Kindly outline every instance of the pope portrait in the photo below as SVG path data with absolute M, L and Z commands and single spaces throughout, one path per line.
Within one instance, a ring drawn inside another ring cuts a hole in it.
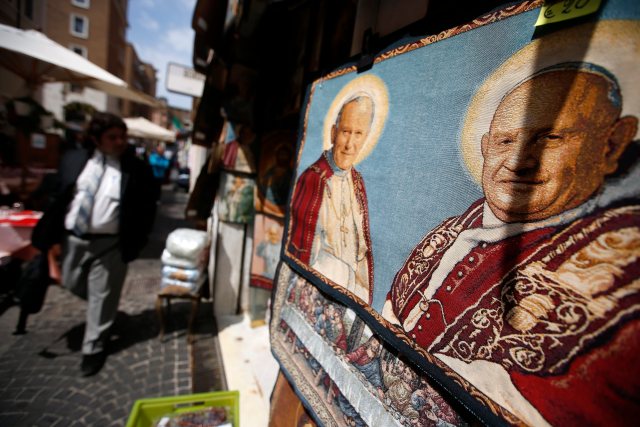
M 341 106 L 331 130 L 331 148 L 322 152 L 319 159 L 306 169 L 298 178 L 292 199 L 290 214 L 292 224 L 287 250 L 294 257 L 352 293 L 363 301 L 370 304 L 373 296 L 373 262 L 369 224 L 368 206 L 364 180 L 354 166 L 369 134 L 373 120 L 375 107 L 371 97 L 363 93 L 356 93 L 348 98 Z
M 460 215 L 447 219 L 426 233 L 397 272 L 381 312 L 384 318 L 403 329 L 415 342 L 525 422 L 533 425 L 624 424 L 640 412 L 640 368 L 637 359 L 640 343 L 640 208 L 637 154 L 628 154 L 635 146 L 638 118 L 622 114 L 623 96 L 617 77 L 601 65 L 585 62 L 563 62 L 543 68 L 511 87 L 498 103 L 489 126 L 479 142 L 482 156 L 481 184 L 484 195 Z

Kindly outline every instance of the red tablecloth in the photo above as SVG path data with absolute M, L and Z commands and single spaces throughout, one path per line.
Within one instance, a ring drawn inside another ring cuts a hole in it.
M 32 255 L 33 250 L 30 250 L 31 238 L 32 231 L 35 226 L 42 215 L 42 212 L 32 211 L 11 212 L 7 215 L 0 215 L 0 256 L 14 256 L 27 259 Z
M 5 224 L 14 227 L 22 227 L 33 228 L 37 223 L 42 216 L 42 212 L 29 210 L 25 210 L 20 212 L 12 212 L 7 216 L 0 216 L 0 224 Z

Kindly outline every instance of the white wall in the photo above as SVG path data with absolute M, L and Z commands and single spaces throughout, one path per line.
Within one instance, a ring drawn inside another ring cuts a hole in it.
M 65 83 L 46 83 L 42 89 L 42 104 L 44 108 L 52 112 L 58 120 L 64 121 L 64 113 L 63 106 L 71 102 L 83 102 L 91 105 L 99 111 L 107 111 L 108 103 L 108 98 L 105 93 L 89 88 L 84 88 L 82 92 L 76 93 L 69 90 Z

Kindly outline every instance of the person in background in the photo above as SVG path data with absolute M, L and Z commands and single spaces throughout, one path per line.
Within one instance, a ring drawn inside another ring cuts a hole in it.
M 70 122 L 65 123 L 65 137 L 62 142 L 61 151 L 63 154 L 65 151 L 82 148 L 87 144 L 85 132 L 86 123 L 78 122 Z
M 163 143 L 159 143 L 156 147 L 154 151 L 149 155 L 149 163 L 151 166 L 156 183 L 156 197 L 158 200 L 160 196 L 161 186 L 165 179 L 166 173 L 170 165 L 170 161 L 165 155 L 165 147 Z
M 100 371 L 106 360 L 109 332 L 116 315 L 120 297 L 129 262 L 137 258 L 145 245 L 155 217 L 156 205 L 153 195 L 149 190 L 153 185 L 153 175 L 149 165 L 136 158 L 134 151 L 126 142 L 126 125 L 120 117 L 107 113 L 96 113 L 90 123 L 86 133 L 95 146 L 90 149 L 82 148 L 68 151 L 62 158 L 51 203 L 34 230 L 32 240 L 34 246 L 45 253 L 56 243 L 62 244 L 62 285 L 88 302 L 85 331 L 82 348 L 83 355 L 81 369 L 83 376 L 93 375 Z

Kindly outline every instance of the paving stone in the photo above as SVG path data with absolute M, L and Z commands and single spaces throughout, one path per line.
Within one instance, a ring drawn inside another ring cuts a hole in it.
M 83 394 L 79 393 L 74 393 L 70 396 L 69 396 L 68 400 L 76 405 L 81 406 L 89 406 L 93 401 L 93 399 Z
M 21 401 L 32 402 L 44 391 L 40 388 L 30 387 L 25 387 L 15 398 L 16 401 Z
M 29 407 L 29 402 L 23 401 L 12 401 L 10 405 L 10 409 L 17 412 L 22 412 Z
M 69 396 L 69 390 L 61 389 L 62 390 L 58 390 L 53 396 L 51 396 L 52 399 L 56 399 L 64 401 L 66 401 Z
M 36 414 L 35 412 L 25 412 L 21 417 L 16 419 L 13 423 L 14 424 L 8 424 L 6 425 L 17 426 L 32 426 L 36 424 L 37 420 L 40 416 L 40 414 Z M 6 424 L 0 424 L 4 426 Z
M 23 412 L 7 410 L 5 409 L 0 415 L 0 425 L 5 426 L 18 425 L 17 421 L 23 418 L 26 417 L 27 413 Z
M 60 416 L 46 413 L 41 416 L 36 423 L 36 426 L 41 427 L 53 427 L 60 424 L 59 423 L 63 420 Z
M 68 402 L 64 402 L 56 406 L 50 404 L 53 401 L 49 401 L 48 404 L 49 408 L 54 407 L 57 414 L 59 414 L 67 416 L 71 416 L 74 414 L 78 415 L 77 414 L 77 406 L 73 404 Z
M 101 418 L 98 414 L 97 412 L 91 411 L 90 410 L 82 419 L 83 423 L 88 426 L 101 425 L 100 422 Z
M 117 409 L 114 403 L 112 402 L 108 402 L 107 404 L 103 405 L 100 409 L 101 413 L 108 415 L 115 411 Z

